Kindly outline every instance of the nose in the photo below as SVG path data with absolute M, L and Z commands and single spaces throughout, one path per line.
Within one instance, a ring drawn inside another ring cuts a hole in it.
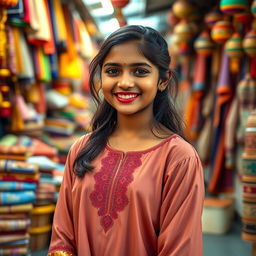
M 117 84 L 117 86 L 123 89 L 127 89 L 132 87 L 134 86 L 134 82 L 132 78 L 129 74 L 124 73 Z

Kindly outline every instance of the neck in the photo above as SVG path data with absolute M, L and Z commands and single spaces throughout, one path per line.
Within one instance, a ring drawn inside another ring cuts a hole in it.
M 135 115 L 118 115 L 117 118 L 117 126 L 115 132 L 115 133 L 119 135 L 121 134 L 125 137 L 134 137 L 147 136 L 152 133 L 151 130 L 152 129 L 153 115 L 151 116 L 146 115 L 142 113 L 138 113 Z

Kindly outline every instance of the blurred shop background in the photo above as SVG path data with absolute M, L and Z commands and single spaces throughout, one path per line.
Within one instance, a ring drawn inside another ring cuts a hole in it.
M 89 93 L 88 76 L 88 66 L 104 38 L 121 26 L 136 24 L 155 28 L 166 38 L 172 59 L 171 68 L 174 69 L 179 79 L 179 91 L 177 103 L 186 123 L 185 134 L 198 151 L 204 167 L 206 194 L 202 219 L 203 223 L 204 255 L 235 256 L 256 255 L 256 0 L 98 0 L 0 0 L 0 255 L 30 255 L 37 256 L 46 255 L 50 237 L 52 219 L 63 175 L 65 161 L 69 149 L 73 142 L 83 134 L 90 132 L 90 121 L 95 109 Z

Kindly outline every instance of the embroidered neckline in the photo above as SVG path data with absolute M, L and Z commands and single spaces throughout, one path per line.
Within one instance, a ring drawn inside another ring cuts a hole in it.
M 118 218 L 118 212 L 121 212 L 129 204 L 129 200 L 126 194 L 128 185 L 133 181 L 133 173 L 137 167 L 141 166 L 141 158 L 142 154 L 135 154 L 123 155 L 118 152 L 109 151 L 107 156 L 101 160 L 101 168 L 99 172 L 95 173 L 94 177 L 95 181 L 94 189 L 89 196 L 93 206 L 98 209 L 98 215 L 100 218 L 100 223 L 106 233 L 114 224 L 114 220 Z
M 149 148 L 144 150 L 132 151 L 122 152 L 124 151 L 113 148 L 107 141 L 106 148 L 108 150 L 114 152 L 121 153 L 125 155 L 130 154 L 143 154 L 148 153 L 155 150 L 156 149 L 160 147 L 164 144 L 175 138 L 180 137 L 176 134 L 174 134 L 172 135 L 167 138 L 163 140 L 157 144 Z

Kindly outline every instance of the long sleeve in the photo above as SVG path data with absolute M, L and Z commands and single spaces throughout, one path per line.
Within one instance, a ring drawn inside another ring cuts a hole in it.
M 160 213 L 160 230 L 158 238 L 158 256 L 180 256 L 203 255 L 202 240 L 202 232 L 201 219 L 204 195 L 204 182 L 202 166 L 198 156 L 196 155 L 187 158 L 176 163 L 170 163 L 168 166 L 164 183 L 162 198 L 162 203 Z
M 73 203 L 71 193 L 72 189 L 72 185 L 74 181 L 75 176 L 72 170 L 73 163 L 76 155 L 80 147 L 84 137 L 81 137 L 71 148 L 67 157 L 64 173 L 63 180 L 62 182 L 54 216 L 52 228 L 52 233 L 50 246 L 48 252 L 48 256 L 61 256 L 63 255 L 68 256 L 72 256 L 76 255 L 76 247 L 75 234 L 73 220 Z

